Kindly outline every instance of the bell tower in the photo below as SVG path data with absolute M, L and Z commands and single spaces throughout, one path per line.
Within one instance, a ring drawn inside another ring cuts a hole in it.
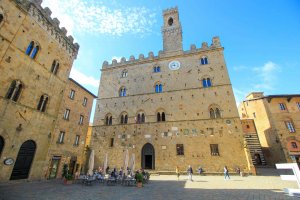
M 164 25 L 162 26 L 163 44 L 163 51 L 167 52 L 176 51 L 181 51 L 182 49 L 182 29 L 181 24 L 179 20 L 179 16 L 178 9 L 176 6 L 175 8 L 167 9 L 163 11 L 163 15 Z

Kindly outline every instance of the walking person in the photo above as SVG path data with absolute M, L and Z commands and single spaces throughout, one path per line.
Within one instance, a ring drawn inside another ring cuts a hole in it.
M 190 164 L 187 171 L 188 175 L 188 180 L 193 181 L 192 178 L 193 170 Z
M 177 178 L 179 181 L 180 172 L 178 166 L 176 166 L 176 172 Z
M 226 178 L 230 179 L 229 172 L 227 166 L 225 166 L 224 169 L 224 180 L 228 179 Z

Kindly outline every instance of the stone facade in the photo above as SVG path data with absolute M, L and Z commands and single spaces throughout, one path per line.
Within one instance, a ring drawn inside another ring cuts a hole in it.
M 0 6 L 0 93 L 0 181 L 6 181 L 13 179 L 25 179 L 34 180 L 47 178 L 49 163 L 49 150 L 56 133 L 55 128 L 61 118 L 60 111 L 62 102 L 73 62 L 77 55 L 79 49 L 79 45 L 73 42 L 72 36 L 66 36 L 67 32 L 65 28 L 59 28 L 59 20 L 50 18 L 51 12 L 50 8 L 41 8 L 41 0 L 1 0 Z M 89 103 L 91 105 L 92 98 Z M 88 120 L 87 116 L 84 120 Z
M 264 96 L 262 92 L 253 92 L 247 96 L 245 100 L 238 107 L 240 115 L 242 119 L 253 119 L 256 127 L 266 161 L 268 165 L 273 165 L 277 163 L 288 162 L 299 162 L 300 152 L 300 138 L 299 131 L 300 123 L 299 125 L 300 117 L 300 95 L 272 95 Z
M 127 151 L 130 157 L 135 156 L 135 168 L 146 168 L 151 169 L 173 171 L 176 165 L 185 170 L 189 164 L 195 168 L 201 166 L 208 171 L 222 171 L 225 164 L 232 169 L 238 167 L 248 172 L 252 164 L 249 152 L 244 148 L 242 128 L 224 58 L 222 46 L 218 37 L 214 37 L 210 46 L 205 41 L 200 49 L 191 44 L 191 49 L 187 51 L 182 50 L 182 33 L 177 7 L 163 12 L 164 23 L 162 30 L 164 50 L 159 52 L 157 57 L 151 51 L 146 58 L 142 53 L 137 60 L 132 55 L 128 61 L 123 57 L 119 63 L 114 59 L 110 65 L 107 61 L 103 63 L 99 90 L 93 126 L 91 148 L 95 150 L 95 167 L 102 166 L 107 154 L 109 167 L 119 167 L 124 166 L 124 155 Z M 172 17 L 172 23 L 168 23 Z
M 93 103 L 93 99 L 97 97 L 91 93 L 70 77 L 67 86 L 65 90 L 64 97 L 60 109 L 57 122 L 51 140 L 51 145 L 49 151 L 49 163 L 48 178 L 60 178 L 62 174 L 63 164 L 68 164 L 70 173 L 73 174 L 76 172 L 84 171 L 86 154 L 87 154 L 85 147 L 85 142 L 88 130 L 90 114 Z

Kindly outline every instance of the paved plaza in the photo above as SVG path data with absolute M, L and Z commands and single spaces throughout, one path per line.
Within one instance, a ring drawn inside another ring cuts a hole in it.
M 92 200 L 96 199 L 107 200 L 166 200 L 172 200 L 176 199 L 180 200 L 197 199 L 220 199 L 224 200 L 241 199 L 245 199 L 258 200 L 263 199 L 267 200 L 284 199 L 298 199 L 286 195 L 282 192 L 282 188 L 297 188 L 296 182 L 281 181 L 279 176 L 250 176 L 246 177 L 232 176 L 230 180 L 226 180 L 221 176 L 193 176 L 194 182 L 187 181 L 187 176 L 181 176 L 178 182 L 177 177 L 173 175 L 164 175 L 156 176 L 152 175 L 149 183 L 142 188 L 119 186 L 109 186 L 99 183 L 95 183 L 91 186 L 86 186 L 81 184 L 63 185 L 61 180 L 38 182 L 27 182 L 19 183 L 17 182 L 0 185 L 0 200 L 26 200 L 33 199 L 42 200 L 47 199 L 64 200 L 68 199 L 77 200 Z

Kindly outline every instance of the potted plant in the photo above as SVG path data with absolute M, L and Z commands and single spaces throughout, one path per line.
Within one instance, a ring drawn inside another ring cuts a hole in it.
M 141 188 L 143 185 L 143 175 L 141 173 L 137 173 L 136 175 L 137 187 Z
M 72 175 L 68 173 L 68 165 L 66 164 L 64 164 L 63 169 L 62 175 L 64 183 L 65 184 L 72 184 L 73 177 Z

